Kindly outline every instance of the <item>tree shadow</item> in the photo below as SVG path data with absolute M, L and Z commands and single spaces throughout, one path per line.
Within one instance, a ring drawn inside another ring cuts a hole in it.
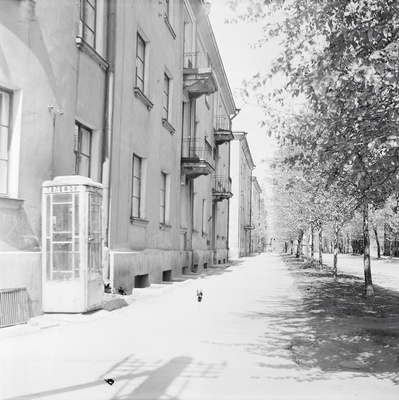
M 342 372 L 352 373 L 356 376 L 372 376 L 382 379 L 389 379 L 398 386 L 399 382 L 397 372 L 399 368 L 399 317 L 398 298 L 396 293 L 379 287 L 375 287 L 375 298 L 364 297 L 364 285 L 362 279 L 348 275 L 340 275 L 336 281 L 332 279 L 330 271 L 322 269 L 303 268 L 301 264 L 286 258 L 289 262 L 289 269 L 302 296 L 302 302 L 289 297 L 278 300 L 283 305 L 283 311 L 275 312 L 270 304 L 265 304 L 265 311 L 242 315 L 246 318 L 262 319 L 270 327 L 255 346 L 248 346 L 248 352 L 267 356 L 261 366 L 272 368 L 307 369 L 312 373 L 298 375 L 297 380 L 318 380 L 329 379 L 329 373 Z M 281 310 L 281 306 L 275 308 Z

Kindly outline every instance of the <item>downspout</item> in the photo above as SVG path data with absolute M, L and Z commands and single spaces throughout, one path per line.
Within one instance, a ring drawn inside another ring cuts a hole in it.
M 114 91 L 114 74 L 115 52 L 115 33 L 116 26 L 115 22 L 116 14 L 116 0 L 109 0 L 107 3 L 107 56 L 108 67 L 106 79 L 105 118 L 105 133 L 103 137 L 102 183 L 104 187 L 104 195 L 103 200 L 104 210 L 103 222 L 104 252 L 104 261 L 103 278 L 107 280 L 110 278 L 109 249 L 110 249 L 110 215 L 111 195 L 111 171 L 112 149 L 112 140 Z
M 229 249 L 230 226 L 230 199 L 228 200 L 227 215 L 227 235 L 226 239 L 227 261 L 228 259 L 230 247 Z M 228 162 L 228 174 L 230 180 L 231 178 L 230 174 L 231 172 L 231 143 L 229 143 Z M 235 109 L 235 113 L 232 117 L 228 118 L 230 119 L 230 128 L 232 132 L 232 120 L 238 115 L 241 110 L 242 109 Z M 232 186 L 232 181 L 231 184 Z
M 249 255 L 253 254 L 252 253 L 252 199 L 253 183 L 253 179 L 252 181 L 253 175 L 253 171 L 251 168 L 250 181 L 250 204 L 249 221 L 250 225 L 249 234 Z

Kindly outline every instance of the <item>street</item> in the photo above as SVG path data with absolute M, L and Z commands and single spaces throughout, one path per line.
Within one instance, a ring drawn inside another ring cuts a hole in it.
M 390 375 L 351 371 L 326 371 L 295 364 L 290 349 L 291 340 L 312 334 L 307 322 L 311 317 L 305 312 L 300 295 L 286 266 L 278 254 L 263 254 L 241 259 L 226 269 L 215 269 L 213 274 L 136 291 L 138 295 L 130 306 L 111 312 L 103 311 L 73 319 L 59 325 L 15 336 L 0 337 L 0 399 L 61 399 L 65 400 L 138 399 L 210 400 L 229 399 L 363 399 L 398 399 L 399 389 Z M 202 302 L 197 301 L 197 290 L 203 290 Z

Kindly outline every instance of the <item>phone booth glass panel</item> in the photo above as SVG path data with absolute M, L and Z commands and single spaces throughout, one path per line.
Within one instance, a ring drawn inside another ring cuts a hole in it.
M 85 312 L 102 306 L 103 296 L 102 267 L 102 229 L 101 222 L 102 186 L 88 178 L 79 176 L 72 176 L 68 177 L 59 177 L 43 183 L 43 312 Z

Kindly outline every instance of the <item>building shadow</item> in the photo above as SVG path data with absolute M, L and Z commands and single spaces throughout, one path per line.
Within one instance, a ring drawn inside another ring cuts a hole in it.
M 108 391 L 107 398 L 114 400 L 148 399 L 157 400 L 166 396 L 171 400 L 178 400 L 183 398 L 179 396 L 192 378 L 218 379 L 221 369 L 225 367 L 225 363 L 213 363 L 193 362 L 192 358 L 184 356 L 175 357 L 166 362 L 164 360 L 146 361 L 131 355 L 115 364 L 101 375 L 97 380 L 58 388 L 5 399 L 6 400 L 23 400 L 49 398 L 54 399 L 69 394 L 71 399 L 93 399 L 99 389 Z M 167 393 L 173 383 L 173 395 Z M 101 398 L 105 398 L 102 393 Z

